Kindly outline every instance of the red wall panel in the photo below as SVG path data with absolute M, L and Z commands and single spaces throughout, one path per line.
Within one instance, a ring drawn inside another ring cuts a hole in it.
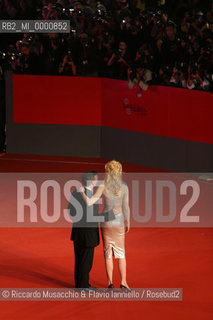
M 76 125 L 90 125 L 111 127 L 176 138 L 213 144 L 213 131 L 212 127 L 213 119 L 213 95 L 208 92 L 194 91 L 176 88 L 159 86 L 152 86 L 146 91 L 140 91 L 138 87 L 130 90 L 126 81 L 122 81 L 109 79 L 53 76 L 13 75 L 13 101 L 14 123 L 34 123 Z
M 13 75 L 13 120 L 17 123 L 71 124 L 76 125 L 101 125 L 101 103 L 102 99 L 101 84 L 101 79 L 97 78 L 77 78 L 53 76 L 21 75 Z
M 147 91 L 140 91 L 138 87 L 129 90 L 127 82 L 123 81 L 103 79 L 103 125 L 106 126 L 130 130 L 159 135 L 208 143 L 213 143 L 213 96 L 211 93 L 170 87 L 156 86 L 150 86 Z M 125 104 L 126 98 L 131 108 L 122 108 Z M 143 107 L 147 111 L 146 114 L 142 114 Z M 134 111 L 134 108 L 139 109 L 138 111 Z

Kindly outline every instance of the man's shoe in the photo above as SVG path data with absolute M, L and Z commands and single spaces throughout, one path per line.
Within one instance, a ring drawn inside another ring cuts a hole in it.
M 88 291 L 96 291 L 98 289 L 95 287 L 90 286 L 88 289 Z

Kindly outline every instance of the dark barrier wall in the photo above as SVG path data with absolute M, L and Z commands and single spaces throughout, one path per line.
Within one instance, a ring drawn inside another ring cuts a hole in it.
M 129 90 L 127 82 L 109 79 L 50 76 L 20 75 L 13 75 L 13 80 L 8 73 L 7 78 L 7 110 L 8 142 L 7 153 L 29 153 L 40 154 L 114 158 L 124 161 L 133 162 L 162 169 L 178 171 L 213 171 L 213 132 L 212 128 L 213 112 L 212 93 L 157 86 L 152 86 L 145 92 L 136 87 Z

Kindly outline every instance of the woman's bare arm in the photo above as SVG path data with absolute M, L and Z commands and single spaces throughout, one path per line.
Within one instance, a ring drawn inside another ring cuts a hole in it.
M 127 224 L 127 227 L 129 231 L 130 223 L 130 215 L 129 200 L 129 191 L 127 185 L 126 187 L 125 194 L 124 194 L 122 206 L 123 210 L 124 217 Z
M 84 200 L 87 204 L 89 206 L 93 205 L 96 201 L 97 202 L 102 195 L 104 190 L 104 184 L 102 185 L 100 185 L 95 193 L 91 198 L 87 197 L 83 190 L 80 189 L 81 194 Z

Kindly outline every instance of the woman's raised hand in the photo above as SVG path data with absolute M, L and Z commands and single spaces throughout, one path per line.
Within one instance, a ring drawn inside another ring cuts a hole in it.
M 77 190 L 82 193 L 84 192 L 84 188 L 82 184 L 81 187 Z

